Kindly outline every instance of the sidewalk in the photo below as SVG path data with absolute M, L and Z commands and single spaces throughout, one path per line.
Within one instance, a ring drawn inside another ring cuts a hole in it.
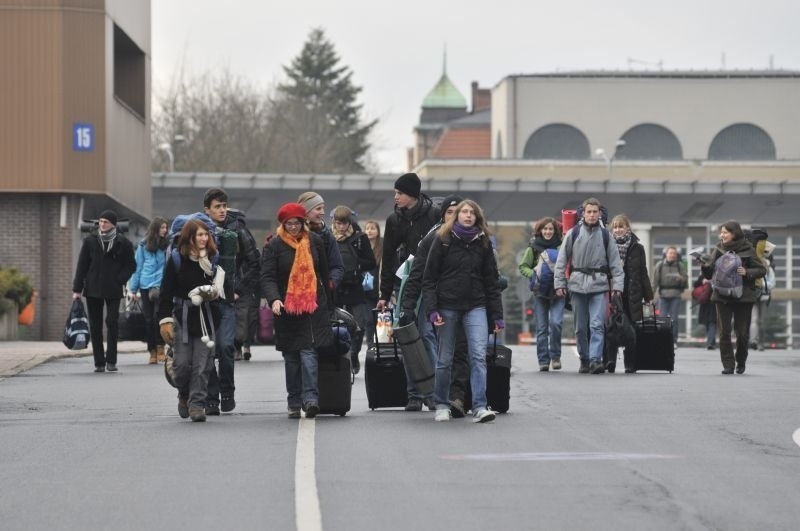
M 12 376 L 53 359 L 68 357 L 83 357 L 92 355 L 91 347 L 81 350 L 75 351 L 67 349 L 60 341 L 0 341 L 0 378 Z M 145 342 L 122 341 L 118 343 L 118 353 L 145 353 L 147 349 Z

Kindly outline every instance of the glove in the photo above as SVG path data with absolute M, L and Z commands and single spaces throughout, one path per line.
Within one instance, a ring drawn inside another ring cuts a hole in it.
M 501 330 L 505 328 L 505 323 L 503 319 L 498 319 L 494 321 L 496 331 L 497 330 Z
M 436 324 L 436 322 L 441 320 L 442 318 L 441 314 L 436 310 L 432 310 L 428 312 L 428 317 L 429 321 L 433 324 Z
M 173 345 L 174 343 L 175 335 L 174 324 L 171 319 L 168 322 L 165 318 L 160 324 L 160 334 L 165 343 L 169 345 Z

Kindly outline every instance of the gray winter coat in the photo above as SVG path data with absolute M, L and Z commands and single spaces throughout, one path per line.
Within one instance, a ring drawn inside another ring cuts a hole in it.
M 554 274 L 554 289 L 561 289 L 565 288 L 572 293 L 591 294 L 609 291 L 609 278 L 604 272 L 583 272 L 578 269 L 594 269 L 607 268 L 610 273 L 612 290 L 622 292 L 624 287 L 624 275 L 618 250 L 615 240 L 609 233 L 608 244 L 604 245 L 602 229 L 599 224 L 591 226 L 582 223 L 574 242 L 572 229 L 566 233 L 559 253 Z M 566 268 L 571 262 L 571 273 L 568 280 L 566 276 Z
M 681 297 L 682 292 L 688 288 L 688 275 L 685 264 L 681 261 L 669 262 L 662 260 L 656 265 L 652 285 L 662 298 L 677 298 Z

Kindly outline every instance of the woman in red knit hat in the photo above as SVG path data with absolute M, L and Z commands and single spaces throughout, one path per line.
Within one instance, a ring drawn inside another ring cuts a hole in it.
M 321 238 L 308 230 L 305 224 L 306 209 L 298 203 L 286 203 L 278 210 L 277 217 L 280 224 L 275 235 L 265 247 L 262 255 L 260 284 L 262 296 L 266 298 L 275 316 L 275 347 L 284 356 L 289 418 L 300 418 L 302 408 L 308 418 L 313 418 L 319 410 L 318 381 L 318 361 L 315 347 L 332 343 L 332 333 L 329 321 L 328 303 L 325 288 L 328 284 L 328 269 L 325 265 L 325 249 Z

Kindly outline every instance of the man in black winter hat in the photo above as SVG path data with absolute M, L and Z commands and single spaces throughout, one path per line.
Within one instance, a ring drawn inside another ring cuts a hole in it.
M 112 210 L 104 210 L 98 218 L 98 234 L 91 234 L 84 239 L 80 252 L 73 283 L 73 298 L 77 299 L 84 295 L 86 300 L 95 369 L 95 372 L 116 371 L 119 309 L 124 285 L 136 269 L 133 247 L 129 240 L 117 233 L 116 226 L 118 221 L 117 214 Z M 103 338 L 103 310 L 104 304 L 106 308 L 107 347 L 104 351 Z
M 394 195 L 395 203 L 394 213 L 387 217 L 384 233 L 384 241 L 379 296 L 377 307 L 382 312 L 388 304 L 399 283 L 395 284 L 395 271 L 411 255 L 415 255 L 420 241 L 439 220 L 438 212 L 430 198 L 421 191 L 421 181 L 415 173 L 407 173 L 400 176 L 394 184 L 395 191 Z M 428 397 L 423 397 L 418 393 L 409 378 L 407 388 L 409 399 L 406 409 L 410 411 L 419 411 Z M 429 410 L 434 408 L 431 400 Z

